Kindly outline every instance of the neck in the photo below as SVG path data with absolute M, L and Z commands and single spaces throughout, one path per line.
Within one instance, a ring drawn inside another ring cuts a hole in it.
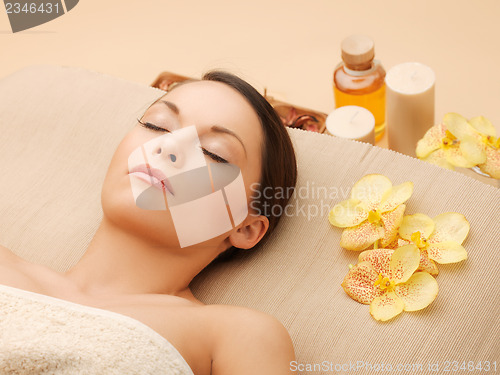
M 80 292 L 90 295 L 145 294 L 165 294 L 181 296 L 190 295 L 189 284 L 192 280 L 212 259 L 210 252 L 199 253 L 199 252 L 180 253 L 178 249 L 171 249 L 150 243 L 145 240 L 123 230 L 104 218 L 82 259 L 72 268 L 66 274 Z

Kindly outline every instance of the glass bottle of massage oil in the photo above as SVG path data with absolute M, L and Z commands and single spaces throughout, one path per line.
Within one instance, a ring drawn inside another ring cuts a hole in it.
M 354 105 L 366 108 L 375 116 L 375 140 L 378 141 L 383 136 L 385 128 L 385 108 L 386 94 L 385 77 L 386 73 L 382 65 L 378 60 L 374 60 L 374 44 L 372 40 L 366 36 L 354 35 L 343 40 L 341 45 L 342 57 L 342 62 L 335 68 L 333 79 L 335 106 L 336 108 L 348 105 Z

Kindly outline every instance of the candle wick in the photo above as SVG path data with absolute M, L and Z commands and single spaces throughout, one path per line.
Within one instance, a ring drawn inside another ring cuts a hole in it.
M 414 81 L 416 79 L 417 71 L 413 71 L 413 72 L 410 77 L 411 80 Z
M 352 123 L 354 119 L 359 113 L 359 111 L 358 111 L 351 117 L 350 122 L 351 123 Z

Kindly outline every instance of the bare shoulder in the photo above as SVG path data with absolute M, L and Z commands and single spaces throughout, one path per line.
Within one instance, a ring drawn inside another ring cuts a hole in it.
M 242 334 L 245 333 L 247 337 L 253 335 L 257 335 L 266 332 L 273 333 L 273 334 L 285 339 L 289 339 L 289 335 L 286 329 L 280 321 L 273 316 L 257 310 L 238 306 L 220 305 L 208 305 L 204 307 L 208 310 L 211 310 L 211 314 L 217 325 L 225 331 L 224 325 L 229 330 L 233 330 L 238 327 L 237 332 Z
M 281 322 L 271 315 L 252 309 L 240 307 L 220 305 L 206 306 L 215 329 L 213 333 L 214 339 L 213 367 L 212 367 L 213 375 L 238 374 L 269 374 L 278 375 L 291 373 L 290 362 L 294 360 L 294 353 L 292 341 L 288 332 Z

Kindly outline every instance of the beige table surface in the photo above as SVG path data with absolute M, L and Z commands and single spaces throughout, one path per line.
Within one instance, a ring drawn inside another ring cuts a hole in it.
M 278 98 L 303 106 L 329 113 L 334 107 L 332 88 L 332 71 L 340 59 L 340 42 L 344 37 L 356 33 L 370 35 L 375 41 L 376 54 L 387 70 L 400 62 L 417 61 L 429 65 L 436 72 L 436 123 L 448 112 L 457 112 L 469 118 L 479 115 L 488 117 L 500 132 L 500 0 L 423 0 L 416 2 L 396 0 L 313 0 L 309 1 L 269 0 L 238 1 L 232 0 L 188 1 L 154 0 L 119 1 L 81 0 L 75 8 L 65 15 L 35 28 L 13 34 L 2 2 L 0 6 L 0 78 L 26 66 L 41 63 L 83 67 L 144 84 L 150 84 L 160 71 L 167 70 L 195 77 L 210 69 L 221 68 L 237 73 L 263 91 L 264 86 Z M 387 141 L 382 140 L 378 145 L 387 147 Z

